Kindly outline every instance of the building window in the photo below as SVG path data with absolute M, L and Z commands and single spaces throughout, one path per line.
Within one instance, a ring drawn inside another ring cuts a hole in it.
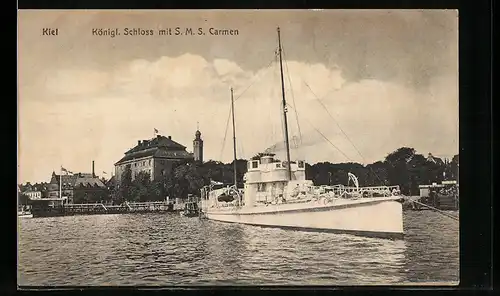
M 276 166 L 276 168 L 281 168 L 281 164 L 279 163 L 277 163 Z
M 151 160 L 149 160 L 149 165 L 151 165 Z
M 252 168 L 257 168 L 258 166 L 258 162 L 257 161 L 253 161 L 252 164 Z

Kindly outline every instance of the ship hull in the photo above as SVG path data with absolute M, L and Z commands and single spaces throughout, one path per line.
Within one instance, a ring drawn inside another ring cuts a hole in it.
M 249 208 L 225 209 L 208 209 L 205 214 L 208 219 L 224 222 L 237 223 L 265 227 L 272 227 L 295 230 L 351 234 L 360 236 L 399 239 L 403 239 L 403 214 L 402 205 L 397 198 L 376 199 L 366 198 L 358 200 L 339 200 L 332 203 L 320 204 L 307 203 L 299 205 L 272 205 Z

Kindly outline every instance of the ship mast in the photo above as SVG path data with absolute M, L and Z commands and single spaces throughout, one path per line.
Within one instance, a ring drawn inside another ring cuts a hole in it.
M 290 152 L 288 134 L 288 130 L 287 117 L 286 115 L 287 111 L 285 95 L 284 80 L 283 70 L 282 55 L 282 51 L 280 35 L 280 29 L 278 26 L 277 30 L 278 36 L 278 43 L 279 47 L 278 49 L 279 55 L 280 69 L 281 79 L 282 99 L 283 105 L 284 127 L 285 131 L 284 132 L 286 149 L 287 157 L 288 179 L 290 181 L 292 176 L 291 171 Z
M 232 117 L 233 137 L 233 149 L 234 159 L 233 163 L 234 167 L 234 181 L 235 189 L 237 189 L 237 164 L 236 159 L 237 161 L 236 150 L 236 146 L 235 127 L 234 106 L 233 89 L 234 88 L 231 88 L 231 103 Z

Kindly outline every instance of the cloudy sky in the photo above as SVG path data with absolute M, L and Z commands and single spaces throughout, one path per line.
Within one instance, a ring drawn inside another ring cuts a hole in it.
M 234 87 L 238 158 L 247 158 L 275 144 L 281 156 L 283 143 L 279 66 L 276 62 L 277 35 L 276 28 L 280 26 L 284 53 L 284 72 L 290 134 L 292 141 L 292 158 L 303 158 L 312 163 L 320 161 L 368 163 L 382 159 L 390 152 L 402 146 L 413 147 L 420 153 L 449 157 L 458 152 L 458 16 L 456 11 L 414 11 L 337 10 L 329 11 L 19 11 L 18 51 L 19 79 L 18 113 L 19 127 L 19 181 L 49 181 L 51 173 L 62 165 L 71 171 L 91 172 L 91 161 L 95 160 L 96 173 L 107 172 L 109 177 L 116 161 L 139 140 L 152 138 L 154 128 L 191 149 L 198 121 L 205 144 L 205 159 L 232 161 L 232 137 L 230 124 L 224 141 L 230 105 L 230 88 Z M 204 28 L 205 36 L 158 36 L 158 29 L 175 28 Z M 154 36 L 123 36 L 124 28 L 154 30 Z M 92 29 L 119 28 L 121 36 L 93 36 Z M 238 30 L 238 36 L 213 36 L 208 33 L 209 28 Z M 42 36 L 42 28 L 58 28 L 59 36 Z

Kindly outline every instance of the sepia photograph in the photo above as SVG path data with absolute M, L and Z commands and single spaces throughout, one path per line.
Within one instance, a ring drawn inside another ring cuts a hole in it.
M 140 287 L 215 286 L 300 286 L 459 285 L 459 159 L 458 10 L 307 10 L 18 10 L 18 64 L 17 283 L 22 290 L 32 287 L 119 286 Z

